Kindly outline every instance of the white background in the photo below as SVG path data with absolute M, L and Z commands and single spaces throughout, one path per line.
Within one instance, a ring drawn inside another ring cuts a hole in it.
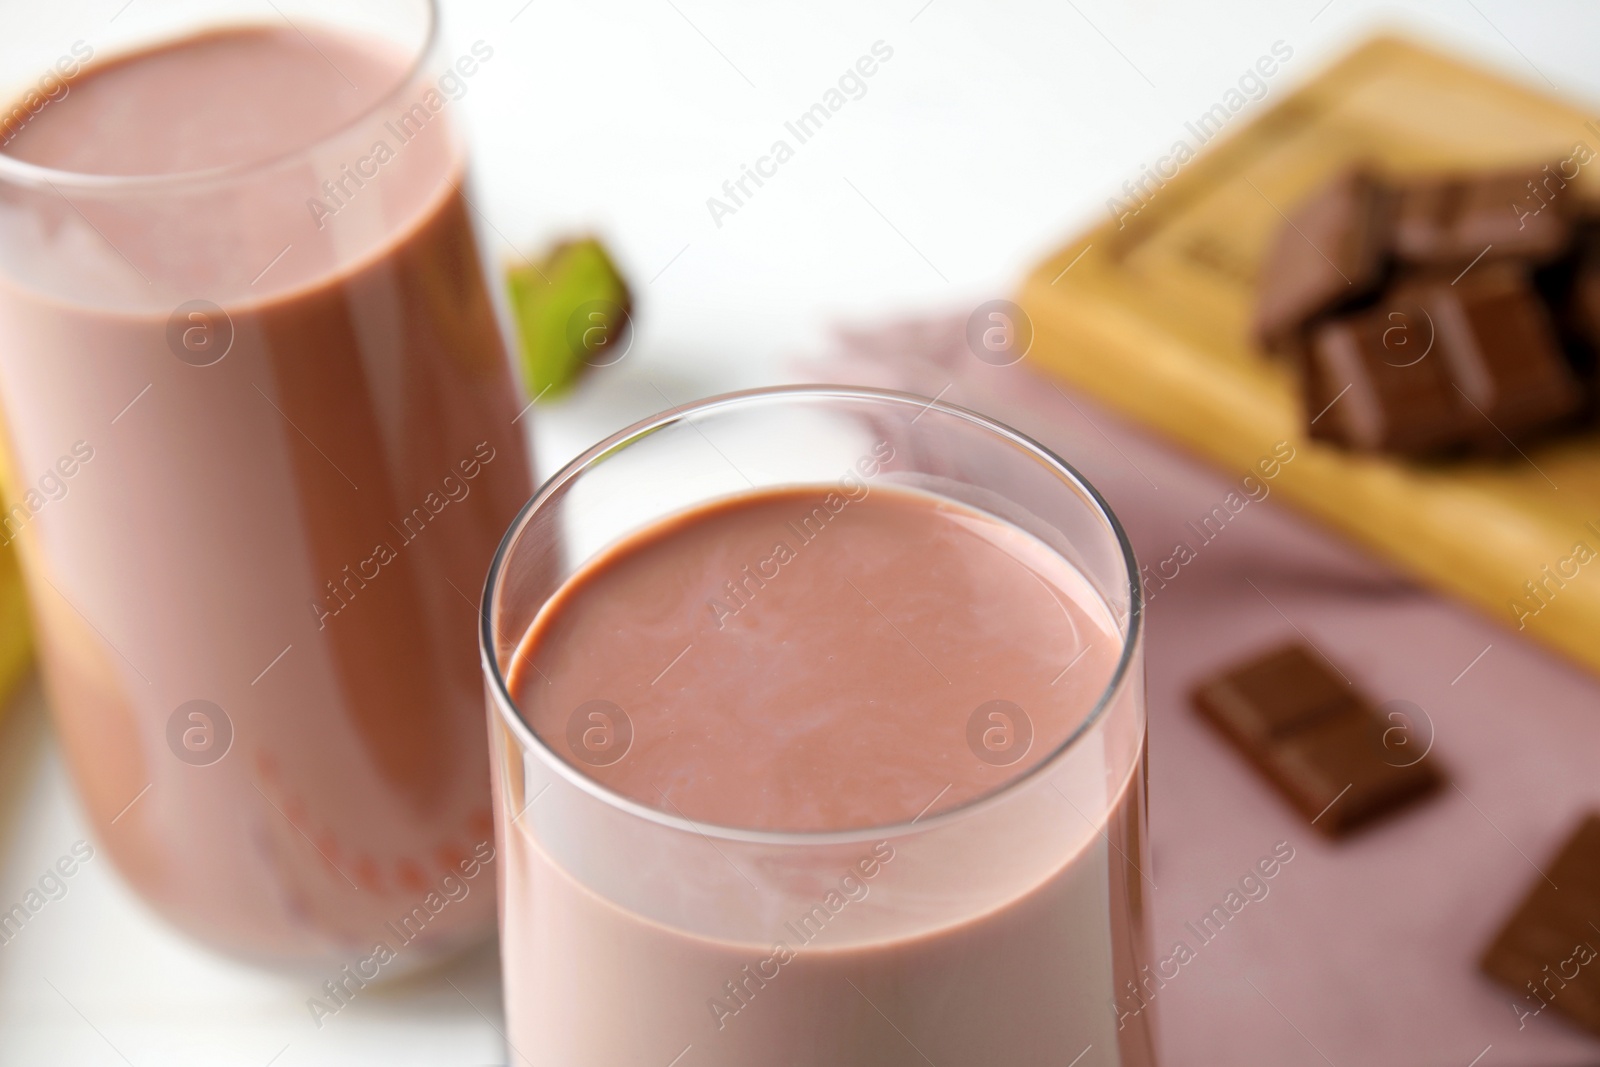
M 1278 40 L 1295 53 L 1270 83 L 1269 102 L 1377 26 L 1400 26 L 1544 88 L 1600 102 L 1600 5 L 1468 0 L 1376 6 L 1351 0 L 1236 3 L 1076 0 L 1055 5 L 957 0 L 778 5 L 680 0 L 598 3 L 534 0 L 445 0 L 451 57 L 480 39 L 495 50 L 457 107 L 474 135 L 483 234 L 499 258 L 575 232 L 596 231 L 614 248 L 638 293 L 637 337 L 628 357 L 558 404 L 539 404 L 532 419 L 543 472 L 610 431 L 676 401 L 789 378 L 789 357 L 820 351 L 832 326 L 934 311 L 961 311 L 1010 292 L 1026 269 L 1078 229 L 1103 219 L 1106 199 L 1151 162 Z M 106 862 L 97 858 L 10 944 L 0 949 L 0 1067 L 16 1065 L 463 1065 L 505 1063 L 493 953 L 393 988 L 370 990 L 319 1031 L 304 1004 L 312 988 L 223 962 L 169 933 L 125 891 Z M 48 733 L 44 699 L 31 687 L 0 726 L 0 901 L 14 900 L 85 831 Z M 739 210 L 716 226 L 705 202 L 784 135 L 783 123 L 805 110 L 880 39 L 895 50 L 868 85 Z

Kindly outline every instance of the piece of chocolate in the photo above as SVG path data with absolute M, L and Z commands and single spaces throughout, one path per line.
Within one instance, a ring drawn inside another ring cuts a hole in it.
M 1480 264 L 1459 278 L 1416 278 L 1402 283 L 1371 307 L 1324 321 L 1315 327 L 1305 351 L 1306 415 L 1311 436 L 1356 450 L 1418 456 L 1470 448 L 1495 452 L 1568 420 L 1587 405 L 1587 396 L 1548 311 L 1525 268 L 1511 263 Z
M 1267 348 L 1279 352 L 1292 345 L 1295 335 L 1314 318 L 1370 296 L 1380 286 L 1387 259 L 1391 195 L 1372 174 L 1353 169 L 1338 176 L 1288 214 L 1263 262 L 1254 326 L 1255 337 Z
M 1567 321 L 1572 329 L 1591 349 L 1600 350 L 1600 256 L 1586 257 L 1578 263 L 1569 295 L 1568 314 Z
M 1372 308 L 1323 323 L 1314 331 L 1308 346 L 1305 370 L 1308 393 L 1305 409 L 1310 437 L 1335 442 L 1359 451 L 1425 455 L 1454 448 L 1465 442 L 1477 425 L 1467 421 L 1462 399 L 1452 387 L 1443 361 L 1435 353 L 1436 341 L 1431 323 L 1420 305 L 1412 300 L 1390 298 Z
M 1402 186 L 1398 193 L 1393 226 L 1392 247 L 1395 255 L 1406 264 L 1458 270 L 1482 256 L 1484 260 L 1516 259 L 1528 262 L 1546 262 L 1563 254 L 1572 239 L 1572 207 L 1578 197 L 1552 166 L 1418 180 Z
M 1581 377 L 1591 377 L 1600 356 L 1600 219 L 1585 219 L 1578 226 L 1571 255 L 1538 271 L 1536 284 L 1552 309 L 1568 350 L 1569 359 L 1579 370 Z
M 1533 882 L 1531 888 L 1481 958 L 1482 969 L 1516 993 L 1512 1006 L 1522 1023 L 1549 1008 L 1596 1034 L 1600 1034 L 1600 814 L 1590 814 Z
M 1413 734 L 1418 724 L 1384 719 L 1364 694 L 1330 670 L 1316 653 L 1300 645 L 1289 645 L 1236 667 L 1194 689 L 1194 707 L 1250 759 L 1318 830 L 1332 837 L 1341 836 L 1437 789 L 1444 778 Z
M 1205 712 L 1231 735 L 1245 743 L 1256 745 L 1272 742 L 1341 710 L 1349 701 L 1348 687 L 1339 679 L 1319 669 L 1302 646 L 1288 646 L 1236 668 L 1223 678 L 1204 688 Z
M 1480 417 L 1476 441 L 1493 449 L 1503 448 L 1505 439 L 1518 441 L 1571 417 L 1585 405 L 1586 395 L 1567 359 L 1548 311 L 1536 293 L 1525 268 L 1512 264 L 1480 265 L 1452 284 L 1441 280 L 1418 286 L 1408 293 L 1428 314 L 1436 332 L 1436 351 L 1445 364 L 1453 387 Z

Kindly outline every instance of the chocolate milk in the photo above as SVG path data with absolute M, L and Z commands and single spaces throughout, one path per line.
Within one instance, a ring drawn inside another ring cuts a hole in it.
M 1152 1063 L 1147 1015 L 1118 1014 L 1112 998 L 1142 976 L 1142 717 L 1118 757 L 1102 716 L 1057 757 L 1108 687 L 1124 645 L 1107 607 L 1078 570 L 1022 530 L 945 499 L 903 489 L 858 485 L 752 492 L 649 526 L 583 565 L 542 609 L 507 672 L 508 688 L 528 726 L 571 768 L 629 802 L 673 818 L 675 829 L 615 809 L 562 774 L 542 786 L 537 759 L 511 766 L 504 789 L 520 796 L 502 825 L 502 937 L 510 1043 L 517 1063 L 593 1067 L 679 1062 L 704 1067 L 893 1067 L 1000 1064 L 1012 1067 Z
M 90 65 L 4 146 L 12 160 L 81 175 L 21 175 L 0 186 L 0 385 L 10 454 L 4 535 L 22 547 L 43 669 L 62 743 L 89 820 L 126 879 L 167 919 L 210 944 L 245 957 L 332 972 L 386 944 L 385 974 L 412 967 L 488 934 L 492 926 L 493 888 L 478 874 L 494 854 L 473 629 L 477 592 L 499 535 L 531 490 L 514 388 L 462 192 L 463 157 L 447 111 L 466 70 L 493 57 L 480 42 L 453 67 L 431 57 L 417 67 L 391 47 L 305 26 L 228 29 Z

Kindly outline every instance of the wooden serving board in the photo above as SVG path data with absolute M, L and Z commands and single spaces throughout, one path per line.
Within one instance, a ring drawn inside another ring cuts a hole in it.
M 1564 195 L 1593 196 L 1600 177 L 1600 120 L 1577 107 L 1400 38 L 1381 37 L 1364 45 L 1249 122 L 1244 114 L 1145 200 L 1136 214 L 1102 225 L 1068 244 L 1030 275 L 1019 299 L 1035 330 L 1029 359 L 1128 416 L 1174 439 L 1231 473 L 1245 474 L 1285 439 L 1298 450 L 1273 483 L 1273 492 L 1399 564 L 1402 568 L 1600 671 L 1600 433 L 1587 432 L 1495 459 L 1422 464 L 1347 454 L 1305 438 L 1291 366 L 1265 357 L 1247 337 L 1259 262 L 1289 208 L 1343 164 L 1364 159 L 1395 173 L 1571 158 L 1580 142 L 1595 155 Z

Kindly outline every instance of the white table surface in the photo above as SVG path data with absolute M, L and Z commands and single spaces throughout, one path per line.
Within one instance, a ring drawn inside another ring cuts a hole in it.
M 833 325 L 939 310 L 962 311 L 1010 291 L 1030 264 L 1105 211 L 1105 200 L 1152 161 L 1278 40 L 1294 54 L 1267 86 L 1270 102 L 1375 26 L 1396 25 L 1464 52 L 1527 82 L 1600 103 L 1600 5 L 1477 0 L 1381 5 L 1342 0 L 1236 2 L 902 0 L 896 3 L 714 4 L 707 0 L 445 0 L 452 55 L 480 39 L 495 50 L 457 107 L 475 136 L 477 202 L 500 255 L 586 229 L 604 236 L 639 291 L 636 341 L 627 357 L 559 404 L 539 405 L 532 421 L 541 472 L 547 472 L 598 438 L 673 401 L 790 379 L 789 357 L 818 350 Z M 371 990 L 318 1030 L 304 1004 L 312 989 L 217 958 L 162 926 L 97 858 L 0 953 L 0 1065 L 251 1067 L 372 1064 L 437 1067 L 504 1063 L 496 960 L 491 950 L 409 983 Z M 49 732 L 46 701 L 32 683 L 0 724 L 0 900 L 14 900 L 86 830 Z M 880 39 L 894 54 L 835 117 L 719 228 L 705 204 Z

